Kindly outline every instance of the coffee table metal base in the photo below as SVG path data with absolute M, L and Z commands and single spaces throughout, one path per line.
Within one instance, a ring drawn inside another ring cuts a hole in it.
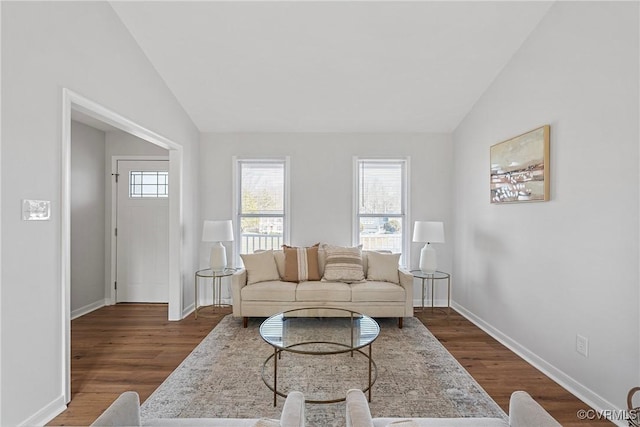
M 364 356 L 368 361 L 368 386 L 361 390 L 368 394 L 368 401 L 371 402 L 371 389 L 377 379 L 377 366 L 372 357 L 372 344 L 368 344 L 368 354 L 360 349 L 354 349 L 344 344 L 332 342 L 304 342 L 287 347 L 287 349 L 279 349 L 274 347 L 274 352 L 264 361 L 262 369 L 262 379 L 265 384 L 274 394 L 274 406 L 277 406 L 277 395 L 286 398 L 289 394 L 278 390 L 277 385 L 278 361 L 282 353 L 299 346 L 314 344 L 327 344 L 345 347 L 345 350 L 331 351 L 324 353 L 309 353 L 306 355 L 325 355 L 347 353 L 351 352 L 353 358 L 353 352 L 357 352 Z M 334 399 L 323 400 L 313 399 L 305 399 L 305 403 L 316 404 L 328 404 L 341 402 L 346 400 L 346 394 L 345 397 Z M 272 358 L 274 363 L 273 372 L 273 386 L 270 382 L 266 375 L 267 369 L 267 365 Z M 306 354 L 302 351 L 293 350 L 293 352 L 300 354 Z

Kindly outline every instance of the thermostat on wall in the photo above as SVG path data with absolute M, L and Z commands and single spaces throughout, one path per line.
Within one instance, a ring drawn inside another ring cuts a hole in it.
M 26 200 L 26 199 L 22 201 L 22 219 L 27 221 L 38 220 L 50 220 L 51 209 L 50 208 L 51 202 L 47 200 Z

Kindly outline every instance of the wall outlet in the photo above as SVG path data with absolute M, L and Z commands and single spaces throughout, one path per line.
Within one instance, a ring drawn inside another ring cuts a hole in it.
M 578 334 L 577 333 L 576 340 L 576 351 L 580 354 L 585 357 L 588 357 L 588 338 L 585 337 Z

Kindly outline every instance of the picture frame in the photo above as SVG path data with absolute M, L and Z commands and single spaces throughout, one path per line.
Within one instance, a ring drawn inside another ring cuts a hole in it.
M 490 200 L 492 204 L 550 201 L 550 170 L 549 165 L 550 143 L 550 125 L 544 125 L 540 127 L 494 145 L 490 147 Z

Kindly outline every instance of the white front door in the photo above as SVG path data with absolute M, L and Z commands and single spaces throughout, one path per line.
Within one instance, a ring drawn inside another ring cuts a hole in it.
M 117 186 L 116 237 L 116 302 L 143 302 L 164 303 L 168 302 L 169 286 L 169 230 L 168 161 L 156 160 L 143 161 L 117 160 L 118 181 Z

